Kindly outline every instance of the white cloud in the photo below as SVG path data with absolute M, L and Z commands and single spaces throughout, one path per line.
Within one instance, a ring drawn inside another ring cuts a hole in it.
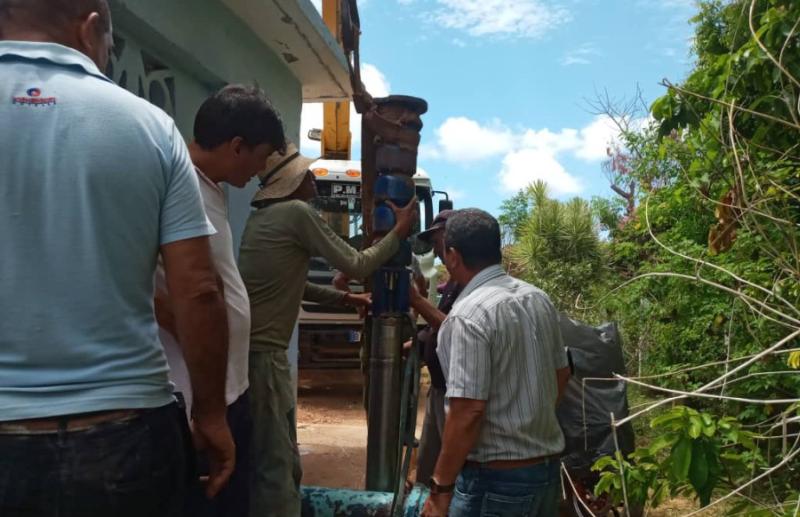
M 384 97 L 390 95 L 391 86 L 385 75 L 375 66 L 371 64 L 364 63 L 361 67 L 361 71 L 362 81 L 367 89 L 373 97 Z
M 303 107 L 301 118 L 301 151 L 308 156 L 318 156 L 320 152 L 320 142 L 308 139 L 308 132 L 312 129 L 323 129 L 323 103 L 306 103 Z M 363 63 L 361 69 L 362 79 L 368 91 L 375 97 L 384 97 L 390 95 L 391 85 L 387 78 L 375 65 Z M 352 103 L 350 109 L 350 127 L 352 139 L 353 158 L 358 159 L 357 152 L 360 148 L 361 136 L 361 116 L 357 114 Z
M 591 163 L 602 161 L 607 157 L 607 149 L 619 138 L 619 130 L 607 116 L 597 116 L 589 123 L 580 129 L 566 128 L 554 131 L 547 128 L 515 130 L 496 120 L 484 125 L 465 117 L 453 117 L 446 120 L 436 131 L 436 144 L 424 143 L 420 149 L 420 158 L 428 160 L 442 160 L 456 163 L 467 164 L 502 157 L 502 166 L 499 176 L 501 189 L 510 192 L 523 188 L 538 178 L 549 182 L 555 194 L 574 194 L 581 191 L 582 184 L 565 169 L 560 160 L 565 155 Z
M 517 0 L 513 2 L 506 0 L 436 0 L 440 7 L 430 15 L 432 20 L 446 28 L 464 31 L 472 36 L 498 36 L 528 38 L 539 38 L 548 32 L 570 20 L 569 10 L 552 2 L 540 0 Z
M 463 190 L 452 186 L 448 186 L 443 190 L 448 193 L 450 199 L 457 202 L 459 201 L 463 201 L 468 198 L 467 193 Z
M 575 154 L 580 158 L 587 161 L 598 161 L 606 158 L 608 147 L 619 139 L 619 129 L 613 121 L 606 115 L 599 115 L 587 126 L 580 130 L 580 144 L 575 150 Z
M 579 47 L 566 52 L 561 62 L 563 66 L 578 65 L 587 65 L 591 63 L 593 57 L 602 55 L 600 51 L 591 43 L 585 43 Z
M 569 174 L 553 154 L 543 149 L 535 149 L 524 149 L 510 153 L 504 158 L 502 168 L 499 175 L 503 190 L 510 192 L 516 192 L 526 187 L 537 180 L 544 180 L 555 195 L 576 194 L 582 191 L 582 186 L 576 178 Z
M 436 131 L 438 145 L 435 152 L 448 161 L 457 162 L 470 162 L 504 154 L 513 149 L 515 136 L 511 130 L 497 122 L 485 127 L 474 121 L 465 117 L 454 117 L 446 120 Z
M 555 132 L 547 128 L 516 131 L 496 120 L 484 125 L 465 117 L 449 117 L 436 131 L 436 144 L 422 144 L 420 153 L 424 158 L 440 159 L 452 162 L 472 162 L 506 154 L 521 149 L 533 149 L 545 151 L 554 155 L 568 152 L 581 159 L 590 162 L 602 160 L 607 156 L 607 148 L 618 138 L 619 130 L 609 117 L 602 115 L 594 118 L 588 125 L 579 129 L 565 128 Z

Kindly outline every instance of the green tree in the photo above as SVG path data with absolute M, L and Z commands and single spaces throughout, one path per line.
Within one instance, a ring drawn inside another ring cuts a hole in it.
M 504 241 L 508 244 L 515 242 L 520 237 L 520 231 L 528 216 L 530 205 L 530 196 L 525 188 L 516 194 L 511 198 L 504 201 L 501 205 L 501 213 L 498 218 L 503 234 Z
M 602 275 L 603 261 L 597 225 L 590 206 L 585 200 L 577 198 L 564 202 L 549 197 L 547 186 L 543 181 L 537 181 L 526 190 L 525 195 L 531 209 L 518 225 L 516 243 L 507 250 L 507 257 L 513 270 L 517 275 L 544 290 L 560 310 L 575 312 L 578 296 L 586 297 Z
M 659 376 L 650 381 L 654 387 L 690 391 L 703 386 L 707 393 L 768 401 L 795 399 L 800 391 L 800 381 L 787 364 L 787 355 L 766 354 L 776 343 L 797 346 L 796 332 L 800 331 L 800 126 L 800 2 L 792 0 L 701 1 L 696 19 L 695 68 L 679 86 L 664 82 L 669 91 L 651 106 L 654 123 L 640 132 L 625 134 L 625 147 L 636 151 L 625 164 L 627 177 L 638 186 L 635 214 L 620 225 L 608 244 L 610 268 L 623 286 L 606 299 L 605 307 L 621 322 L 628 342 L 643 359 L 643 372 Z M 753 441 L 765 460 L 755 471 L 770 474 L 753 483 L 748 499 L 734 509 L 748 515 L 792 513 L 797 506 L 798 471 L 786 467 L 797 463 L 798 445 L 790 431 L 772 422 L 799 418 L 798 407 L 787 402 L 758 404 L 691 397 L 685 402 L 718 422 L 733 417 L 753 431 Z M 711 476 L 669 473 L 670 465 L 691 465 L 695 447 L 708 447 L 709 435 L 704 443 L 611 460 L 614 465 L 626 465 L 605 481 L 609 492 L 622 483 L 622 475 L 655 476 L 639 495 L 658 501 L 657 485 L 689 480 L 680 488 L 698 496 L 705 505 L 726 481 L 727 489 L 749 485 L 754 472 L 738 477 Z M 721 375 L 754 354 L 760 359 L 721 383 Z M 679 434 L 692 429 L 679 426 L 672 430 Z M 723 440 L 712 447 L 733 447 Z

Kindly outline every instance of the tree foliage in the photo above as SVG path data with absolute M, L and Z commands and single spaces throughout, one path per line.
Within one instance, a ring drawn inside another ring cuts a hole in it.
M 601 489 L 613 494 L 625 481 L 642 500 L 656 503 L 671 493 L 693 494 L 705 505 L 718 493 L 747 481 L 748 474 L 726 478 L 723 473 L 734 468 L 720 450 L 748 450 L 747 466 L 767 473 L 735 508 L 748 514 L 790 512 L 775 502 L 797 501 L 798 408 L 789 403 L 768 403 L 800 397 L 799 354 L 769 353 L 734 376 L 717 382 L 733 366 L 781 341 L 786 344 L 780 351 L 800 346 L 793 333 L 800 331 L 800 35 L 800 2 L 793 0 L 701 1 L 695 18 L 694 69 L 680 85 L 664 81 L 668 92 L 652 104 L 650 124 L 624 132 L 622 145 L 611 149 L 605 173 L 625 193 L 592 202 L 594 220 L 605 230 L 597 251 L 604 267 L 596 267 L 591 255 L 570 262 L 547 261 L 553 290 L 575 296 L 582 294 L 567 277 L 582 266 L 597 275 L 583 277 L 594 313 L 619 321 L 636 371 L 655 376 L 652 385 L 689 393 L 716 381 L 706 392 L 738 399 L 725 401 L 692 397 L 685 399 L 686 408 L 673 410 L 684 416 L 671 420 L 672 445 L 653 451 L 654 441 L 627 458 L 610 458 L 597 465 L 605 472 Z M 528 271 L 539 268 L 538 259 L 519 256 L 561 247 L 536 242 L 516 247 L 515 261 Z M 753 450 L 720 433 L 722 422 L 755 430 Z M 694 415 L 714 423 L 715 434 L 692 436 Z M 795 418 L 796 424 L 775 427 L 775 422 Z M 653 428 L 664 433 L 657 420 L 651 421 Z M 549 240 L 552 234 L 541 231 L 542 239 Z M 741 400 L 764 400 L 758 405 Z
M 579 294 L 585 296 L 602 273 L 603 262 L 596 222 L 589 203 L 579 197 L 566 202 L 551 199 L 545 182 L 538 181 L 515 197 L 515 207 L 526 203 L 531 209 L 520 219 L 516 232 L 516 243 L 507 250 L 506 256 L 512 268 L 519 276 L 544 290 L 561 310 L 569 310 L 574 307 Z

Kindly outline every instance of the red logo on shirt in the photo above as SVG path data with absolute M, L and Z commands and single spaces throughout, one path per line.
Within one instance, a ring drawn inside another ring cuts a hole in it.
M 42 91 L 38 88 L 31 88 L 26 91 L 26 96 L 12 97 L 12 104 L 24 106 L 53 106 L 57 104 L 57 100 L 56 97 L 42 97 Z

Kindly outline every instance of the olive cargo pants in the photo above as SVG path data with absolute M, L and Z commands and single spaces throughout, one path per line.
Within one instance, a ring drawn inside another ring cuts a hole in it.
M 251 445 L 252 463 L 252 474 L 250 516 L 255 517 L 299 517 L 301 508 L 300 485 L 302 471 L 298 449 L 295 418 L 296 413 L 295 398 L 292 388 L 291 374 L 286 349 L 273 351 L 251 351 L 249 358 L 249 374 L 253 432 Z

